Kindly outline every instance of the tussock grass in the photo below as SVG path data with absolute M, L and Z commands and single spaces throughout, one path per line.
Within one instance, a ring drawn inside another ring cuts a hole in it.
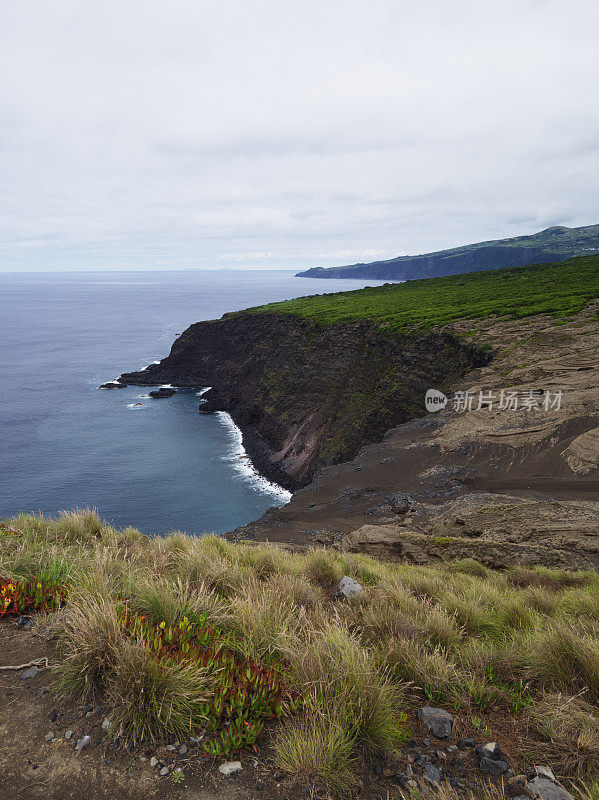
M 581 776 L 591 787 L 599 752 L 599 579 L 596 573 L 516 568 L 497 573 L 471 559 L 431 566 L 382 563 L 360 555 L 347 556 L 322 549 L 299 553 L 248 543 L 233 545 L 218 537 L 191 538 L 179 533 L 152 540 L 130 527 L 120 532 L 104 524 L 92 510 L 78 510 L 55 518 L 21 515 L 6 523 L 11 535 L 0 535 L 0 576 L 16 580 L 40 579 L 66 585 L 71 600 L 50 623 L 59 648 L 56 685 L 59 692 L 81 698 L 100 698 L 111 706 L 112 723 L 129 738 L 181 738 L 201 721 L 207 688 L 202 669 L 192 674 L 184 657 L 175 664 L 159 660 L 144 637 L 124 630 L 123 614 L 140 614 L 152 625 L 206 624 L 218 630 L 224 645 L 241 658 L 270 667 L 298 692 L 304 703 L 300 715 L 277 723 L 274 756 L 279 766 L 301 779 L 314 779 L 339 794 L 353 786 L 356 757 L 392 752 L 408 734 L 403 711 L 413 702 L 440 704 L 465 716 L 483 715 L 492 707 L 517 716 L 561 767 L 563 776 Z M 346 603 L 333 600 L 330 591 L 344 573 L 361 582 L 364 592 Z

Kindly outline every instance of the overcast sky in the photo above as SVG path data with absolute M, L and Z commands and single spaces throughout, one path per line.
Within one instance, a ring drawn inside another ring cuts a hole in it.
M 556 224 L 574 226 L 599 223 L 599 4 L 594 0 L 190 0 L 3 0 L 0 15 L 0 266 L 1 270 L 232 267 L 299 268 L 379 259 L 534 231 Z

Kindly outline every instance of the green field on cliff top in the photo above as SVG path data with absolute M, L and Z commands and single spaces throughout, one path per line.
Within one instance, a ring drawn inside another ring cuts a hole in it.
M 446 324 L 458 319 L 484 318 L 495 315 L 502 317 L 522 318 L 539 314 L 548 314 L 558 317 L 571 315 L 583 309 L 589 301 L 599 296 L 599 255 L 577 257 L 558 264 L 543 264 L 410 281 L 337 293 L 309 296 L 247 309 L 251 313 L 282 313 L 296 315 L 321 324 L 330 324 L 343 321 L 373 320 L 392 329 L 425 328 Z

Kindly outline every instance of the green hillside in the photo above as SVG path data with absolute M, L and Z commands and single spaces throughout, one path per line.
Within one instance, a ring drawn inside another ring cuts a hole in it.
M 484 318 L 493 315 L 520 318 L 544 313 L 559 317 L 579 312 L 590 300 L 599 296 L 599 255 L 574 258 L 560 264 L 542 264 L 406 282 L 337 293 L 310 296 L 248 309 L 251 313 L 264 314 L 282 313 L 296 315 L 325 325 L 341 321 L 372 320 L 392 329 L 426 328 L 444 324 L 460 318 Z
M 413 256 L 401 256 L 389 260 L 327 268 L 317 267 L 298 273 L 296 277 L 329 278 L 349 278 L 393 280 L 407 280 L 457 274 L 474 271 L 522 266 L 540 263 L 562 262 L 575 256 L 599 253 L 599 225 L 578 228 L 552 227 L 532 235 L 482 242 L 451 249 Z

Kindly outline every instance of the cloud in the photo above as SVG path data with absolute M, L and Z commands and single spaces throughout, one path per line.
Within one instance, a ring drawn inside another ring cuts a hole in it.
M 220 4 L 189 0 L 86 3 L 6 0 L 0 36 L 0 269 L 103 269 L 134 263 L 148 267 L 308 267 L 432 250 L 478 240 L 532 232 L 549 224 L 583 225 L 599 222 L 596 176 L 599 165 L 599 106 L 593 102 L 599 71 L 599 7 L 591 0 L 507 0 L 503 2 L 423 0 L 303 0 L 221 0 Z

